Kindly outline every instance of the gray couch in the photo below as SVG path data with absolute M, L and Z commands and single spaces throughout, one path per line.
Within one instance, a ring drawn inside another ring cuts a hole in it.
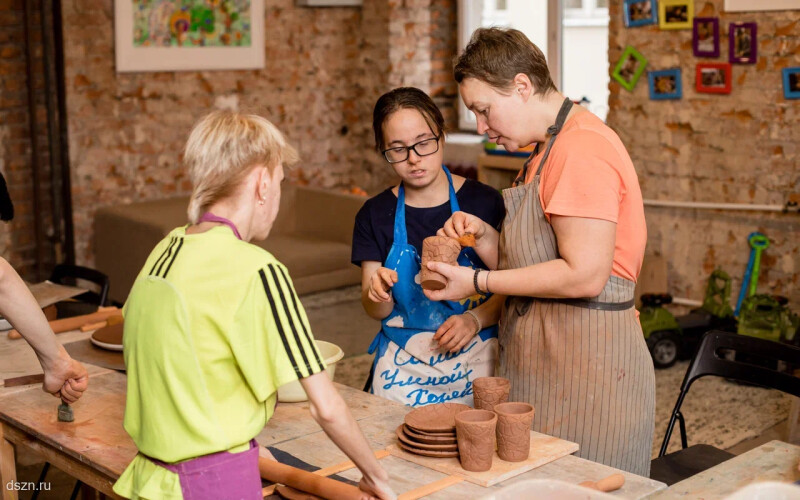
M 282 191 L 281 208 L 268 240 L 256 243 L 270 252 L 288 268 L 298 293 L 307 293 L 360 283 L 360 270 L 350 262 L 353 223 L 357 212 L 366 198 L 354 195 L 301 186 L 285 186 Z M 188 204 L 188 196 L 101 208 L 97 211 L 95 219 L 94 244 L 96 268 L 110 276 L 110 299 L 123 303 L 137 275 L 153 247 L 172 229 L 187 223 L 186 209 Z

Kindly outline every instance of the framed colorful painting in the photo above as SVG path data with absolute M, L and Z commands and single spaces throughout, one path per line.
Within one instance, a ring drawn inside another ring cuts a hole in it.
M 696 65 L 696 91 L 699 93 L 714 93 L 729 94 L 731 91 L 731 81 L 732 77 L 731 66 L 729 63 L 701 63 Z
M 747 22 L 745 23 L 731 23 L 729 26 L 729 61 L 732 63 L 745 64 L 754 64 L 757 59 L 757 23 Z
M 694 18 L 693 23 L 693 52 L 696 57 L 704 57 L 715 58 L 720 55 L 719 32 L 719 20 L 716 18 Z
M 632 91 L 644 71 L 647 64 L 647 59 L 632 46 L 627 46 L 620 59 L 612 72 L 611 76 L 621 84 L 627 91 Z
M 681 70 L 677 68 L 665 70 L 653 71 L 648 72 L 649 87 L 650 99 L 657 100 L 680 99 L 682 96 Z
M 694 0 L 660 0 L 659 5 L 659 27 L 662 29 L 692 29 L 693 25 L 694 9 Z
M 264 28 L 264 0 L 228 0 L 221 2 L 209 2 L 205 0 L 115 0 L 115 34 L 116 70 L 120 72 L 256 69 L 263 68 L 265 63 Z
M 800 99 L 800 67 L 789 67 L 783 69 L 782 72 L 784 92 L 784 97 L 787 99 Z
M 625 27 L 635 27 L 653 24 L 656 24 L 658 10 L 655 4 L 656 0 L 624 0 L 623 12 Z

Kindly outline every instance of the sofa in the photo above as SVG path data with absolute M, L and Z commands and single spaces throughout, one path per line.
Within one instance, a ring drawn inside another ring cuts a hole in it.
M 283 187 L 279 214 L 268 238 L 264 241 L 254 243 L 266 249 L 287 266 L 298 293 L 303 294 L 360 283 L 360 269 L 350 263 L 353 224 L 358 211 L 366 199 L 360 196 L 308 187 L 291 185 Z M 99 208 L 95 217 L 94 237 L 95 267 L 110 277 L 110 299 L 116 302 L 124 302 L 137 275 L 154 246 L 174 228 L 187 223 L 188 196 Z

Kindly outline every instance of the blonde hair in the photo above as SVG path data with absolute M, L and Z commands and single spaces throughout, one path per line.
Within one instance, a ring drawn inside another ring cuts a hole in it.
M 214 111 L 203 118 L 195 125 L 190 134 L 185 147 L 183 160 L 188 169 L 193 188 L 188 208 L 188 219 L 194 224 L 210 206 L 234 193 L 243 180 L 255 165 L 265 165 L 270 172 L 280 163 L 288 167 L 297 162 L 298 156 L 296 150 L 288 144 L 280 131 L 269 121 L 261 116 L 230 111 Z

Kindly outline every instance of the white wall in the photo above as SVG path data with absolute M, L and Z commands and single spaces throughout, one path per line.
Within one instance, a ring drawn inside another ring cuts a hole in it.
M 563 32 L 563 50 L 562 54 L 563 74 L 563 93 L 574 100 L 578 100 L 585 96 L 592 102 L 586 106 L 605 121 L 608 108 L 607 104 L 609 92 L 608 87 L 609 82 L 608 55 L 608 26 L 565 26 Z

